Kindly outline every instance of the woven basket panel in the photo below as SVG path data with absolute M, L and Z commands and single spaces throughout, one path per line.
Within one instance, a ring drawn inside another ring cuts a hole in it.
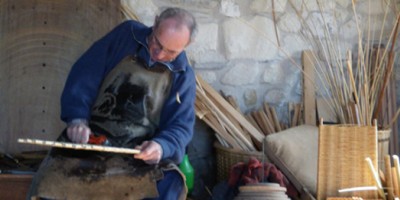
M 376 170 L 377 170 L 377 131 L 376 127 L 370 126 L 331 125 L 321 125 L 319 128 L 319 143 L 318 166 L 317 199 L 325 199 L 328 197 L 348 197 L 355 196 L 372 199 L 377 197 L 376 191 L 371 191 L 339 193 L 338 189 L 365 186 L 376 186 L 371 170 L 366 160 L 366 157 L 370 157 Z

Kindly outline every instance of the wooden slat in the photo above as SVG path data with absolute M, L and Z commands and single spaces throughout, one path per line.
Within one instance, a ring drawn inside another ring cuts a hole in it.
M 258 112 L 259 118 L 260 116 L 261 121 L 264 125 L 266 127 L 266 131 L 265 134 L 268 135 L 272 133 L 275 133 L 276 132 L 274 126 L 272 121 L 271 123 L 271 121 L 268 117 L 266 113 L 265 113 L 263 109 L 260 109 Z
M 400 186 L 399 182 L 397 169 L 394 167 L 391 168 L 392 175 L 392 179 L 393 183 L 392 181 L 393 191 L 393 195 L 397 197 L 400 197 L 400 193 L 399 186 Z
M 276 132 L 280 132 L 282 130 L 281 126 L 279 122 L 279 119 L 276 112 L 275 108 L 271 107 L 270 108 L 271 112 L 273 119 L 273 120 L 275 127 Z
M 267 135 L 269 131 L 268 130 L 266 125 L 263 121 L 260 115 L 260 112 L 258 111 L 254 111 L 252 112 L 251 113 L 251 114 L 253 118 L 260 128 L 261 129 L 261 133 L 264 133 L 262 134 Z
M 251 137 L 247 130 L 243 129 L 243 128 L 240 124 L 240 123 L 235 120 L 230 116 L 229 117 L 230 119 L 234 124 L 243 134 L 247 139 L 247 140 L 252 141 Z M 242 115 L 244 115 L 243 114 L 240 109 L 235 99 L 230 95 L 228 95 L 224 97 L 231 106 L 235 109 Z
M 308 76 L 303 78 L 303 96 L 304 112 L 304 116 L 305 124 L 312 125 L 316 125 L 316 103 L 315 92 L 314 79 L 315 69 L 313 59 L 313 55 L 312 51 L 308 50 L 304 50 L 302 54 L 303 71 Z
M 202 120 L 206 123 L 229 144 L 231 148 L 236 149 L 242 149 L 240 145 L 238 143 L 227 131 L 222 125 L 220 122 L 220 120 L 215 117 L 216 116 L 211 113 L 212 111 L 205 105 L 201 103 L 205 101 L 206 100 L 196 100 L 195 104 L 196 106 L 196 115 Z M 196 93 L 197 98 L 201 98 L 199 99 L 206 98 L 201 96 L 199 92 Z M 205 110 L 209 114 L 206 114 L 200 113 L 201 110 Z
M 299 124 L 300 110 L 301 112 L 299 104 L 295 104 L 297 105 L 294 105 L 294 114 L 292 118 L 291 125 L 293 127 L 298 125 Z
M 218 118 L 223 124 L 223 125 L 231 135 L 234 138 L 238 139 L 237 142 L 242 148 L 244 150 L 251 150 L 249 151 L 255 150 L 255 147 L 250 139 L 250 142 L 234 125 L 228 118 L 230 112 L 226 110 L 226 109 L 237 112 L 232 106 L 228 103 L 214 90 L 209 86 L 210 87 L 206 89 L 202 88 L 205 86 L 201 83 L 198 83 L 196 87 L 197 89 L 196 96 L 210 106 L 210 109 Z M 214 99 L 209 97 L 212 97 L 209 92 L 210 89 L 218 95 L 220 101 L 223 101 L 227 107 L 223 107 Z
M 245 118 L 256 128 L 259 132 L 263 132 L 258 124 L 255 120 L 253 116 L 250 114 L 252 113 L 245 115 Z
M 236 110 L 227 102 L 222 98 L 220 94 L 219 94 L 207 83 L 199 76 L 196 76 L 198 82 L 209 95 L 209 98 L 214 99 L 212 100 L 216 102 L 216 105 L 220 108 L 223 113 L 228 114 L 233 116 L 233 118 L 240 122 L 244 129 L 248 131 L 250 133 L 251 137 L 255 139 L 255 143 L 256 142 L 261 144 L 264 137 L 262 133 L 261 133 L 253 126 Z
M 387 186 L 387 191 L 388 197 L 389 199 L 393 199 L 394 195 L 393 181 L 392 174 L 391 160 L 390 155 L 385 155 L 384 159 L 385 163 L 385 178 Z

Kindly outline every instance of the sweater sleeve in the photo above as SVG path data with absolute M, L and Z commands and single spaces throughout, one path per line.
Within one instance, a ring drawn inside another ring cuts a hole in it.
M 84 119 L 89 119 L 91 108 L 96 98 L 103 79 L 109 71 L 119 63 L 125 56 L 134 52 L 138 45 L 133 38 L 131 29 L 134 21 L 125 21 L 116 27 L 111 31 L 92 45 L 76 62 L 72 67 L 63 90 L 61 98 L 61 119 L 66 122 L 70 122 L 72 120 L 77 118 Z
M 186 71 L 178 74 L 176 78 L 169 97 L 164 105 L 163 110 L 161 114 L 159 131 L 153 140 L 159 143 L 163 149 L 163 154 L 162 159 L 169 159 L 176 163 L 180 163 L 185 153 L 185 148 L 191 140 L 193 135 L 193 129 L 195 121 L 195 112 L 194 107 L 196 87 L 194 71 L 188 66 Z M 177 100 L 177 96 L 179 96 L 179 100 Z

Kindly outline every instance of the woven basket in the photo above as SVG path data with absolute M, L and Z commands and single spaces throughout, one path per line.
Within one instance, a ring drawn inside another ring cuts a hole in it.
M 319 144 L 318 165 L 317 198 L 318 200 L 327 198 L 328 197 L 352 197 L 354 196 L 361 197 L 365 199 L 377 199 L 377 191 L 370 191 L 346 193 L 338 193 L 338 189 L 366 186 L 373 186 L 376 184 L 369 166 L 365 159 L 367 157 L 371 158 L 375 170 L 378 170 L 377 157 L 377 128 L 373 126 L 341 125 L 320 125 L 319 130 Z
M 220 181 L 227 180 L 229 177 L 229 173 L 232 166 L 240 162 L 244 162 L 247 163 L 252 156 L 258 159 L 262 162 L 263 161 L 263 156 L 262 152 L 257 151 L 249 152 L 242 151 L 224 147 L 220 144 L 216 142 L 215 141 L 214 146 L 216 150 L 217 180 Z M 264 159 L 267 159 L 266 156 Z

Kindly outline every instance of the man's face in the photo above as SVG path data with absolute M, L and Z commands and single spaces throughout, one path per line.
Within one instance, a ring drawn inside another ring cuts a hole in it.
M 152 60 L 157 61 L 164 62 L 168 62 L 174 60 L 184 49 L 189 43 L 190 35 L 188 28 L 184 26 L 180 28 L 175 27 L 176 22 L 172 19 L 168 19 L 160 22 L 159 26 L 154 28 L 153 33 L 149 37 L 149 49 Z

